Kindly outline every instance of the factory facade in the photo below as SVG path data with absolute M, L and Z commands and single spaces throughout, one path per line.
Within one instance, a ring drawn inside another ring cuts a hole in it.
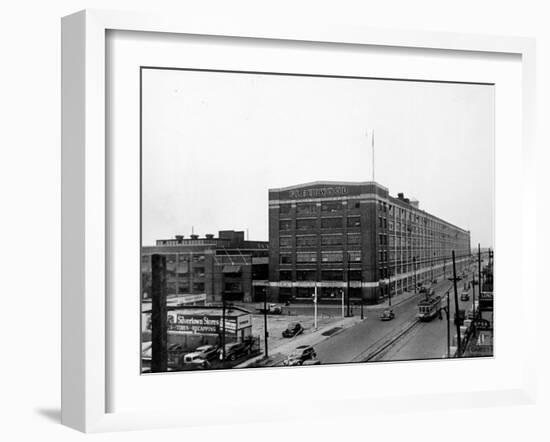
M 418 201 L 408 199 L 401 193 L 396 197 L 390 196 L 387 188 L 375 182 L 343 182 L 321 181 L 269 190 L 269 296 L 272 301 L 310 301 L 316 286 L 321 301 L 336 301 L 345 296 L 354 303 L 376 304 L 388 297 L 412 290 L 417 286 L 444 277 L 450 277 L 452 269 L 452 253 L 454 249 L 457 272 L 465 266 L 470 256 L 470 233 L 419 208 Z

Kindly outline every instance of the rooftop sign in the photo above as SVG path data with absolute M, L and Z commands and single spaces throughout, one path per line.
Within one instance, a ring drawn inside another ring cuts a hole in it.
M 289 191 L 289 198 L 311 198 L 324 197 L 343 196 L 348 193 L 348 188 L 345 186 L 333 186 L 331 187 L 316 188 L 304 189 L 297 189 Z

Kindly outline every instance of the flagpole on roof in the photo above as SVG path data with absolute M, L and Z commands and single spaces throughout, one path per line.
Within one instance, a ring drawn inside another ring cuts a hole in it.
M 375 159 L 374 140 L 374 129 L 373 129 L 370 131 L 367 130 L 367 135 L 370 132 L 371 141 L 372 157 L 372 180 L 374 183 L 375 179 Z

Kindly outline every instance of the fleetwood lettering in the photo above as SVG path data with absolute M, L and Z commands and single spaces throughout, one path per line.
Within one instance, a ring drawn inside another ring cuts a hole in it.
M 327 197 L 347 195 L 348 191 L 347 187 L 341 186 L 335 187 L 328 187 L 322 188 L 304 189 L 290 190 L 288 195 L 292 198 L 304 198 Z

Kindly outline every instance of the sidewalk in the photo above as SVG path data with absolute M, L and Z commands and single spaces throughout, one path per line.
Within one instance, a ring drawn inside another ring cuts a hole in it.
M 409 292 L 405 290 L 402 294 L 392 295 L 391 300 L 391 308 L 395 307 L 408 300 L 414 297 L 420 295 L 413 291 Z M 368 311 L 376 311 L 385 309 L 390 308 L 389 303 L 387 298 L 385 301 L 379 304 L 366 306 L 364 307 Z
M 233 368 L 243 368 L 257 365 L 259 363 L 263 366 L 272 366 L 281 362 L 285 358 L 297 347 L 301 345 L 309 345 L 314 346 L 325 340 L 330 338 L 362 321 L 359 316 L 354 316 L 334 321 L 314 331 L 291 338 L 269 349 L 270 354 L 269 359 L 265 362 L 263 354 L 248 360 Z M 334 329 L 334 333 L 326 334 Z

